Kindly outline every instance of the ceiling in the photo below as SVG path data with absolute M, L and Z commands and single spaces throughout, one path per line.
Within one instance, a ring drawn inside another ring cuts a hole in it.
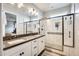
M 64 7 L 70 4 L 68 3 L 34 3 L 34 5 L 44 12 L 48 11 L 59 8 Z
M 58 8 L 64 7 L 70 4 L 69 3 L 24 3 L 24 6 L 22 8 L 17 8 L 17 4 L 10 4 L 10 3 L 5 3 L 5 4 L 3 4 L 4 8 L 3 8 L 4 10 L 10 10 L 14 12 L 17 12 L 17 13 L 23 14 L 23 15 L 27 15 L 30 16 L 30 14 L 28 13 L 28 8 L 35 8 L 38 11 L 38 13 L 40 13 L 41 14 L 41 12 L 46 12 L 46 11 L 50 11 Z M 37 17 L 37 16 L 35 16 L 34 15 L 30 17 Z M 42 11 L 40 12 L 40 11 Z

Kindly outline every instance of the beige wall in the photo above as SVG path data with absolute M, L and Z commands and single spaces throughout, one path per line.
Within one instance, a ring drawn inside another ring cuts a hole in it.
M 2 11 L 1 13 L 2 9 L 2 4 L 0 2 L 0 57 L 3 53 L 3 43 L 2 32 L 3 31 L 2 28 Z

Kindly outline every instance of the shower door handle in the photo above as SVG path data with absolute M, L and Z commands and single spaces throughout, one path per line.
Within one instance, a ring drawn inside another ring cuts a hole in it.
M 71 38 L 71 32 L 69 30 L 69 38 Z

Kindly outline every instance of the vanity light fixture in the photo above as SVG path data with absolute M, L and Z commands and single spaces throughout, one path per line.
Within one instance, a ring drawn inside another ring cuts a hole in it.
M 29 9 L 28 7 L 28 13 L 32 16 L 37 16 L 38 14 L 37 10 L 34 8 L 30 7 Z M 16 4 L 18 8 L 24 7 L 23 3 L 17 3 Z M 16 3 L 14 3 L 9 3 L 13 5 Z
M 38 11 L 35 15 L 36 17 L 38 15 Z
M 29 13 L 33 12 L 33 8 L 28 8 L 28 11 Z
M 32 15 L 35 15 L 36 14 L 36 10 L 33 10 Z
M 37 16 L 38 14 L 39 13 L 35 10 L 37 9 L 32 8 L 28 8 L 28 11 L 30 15 L 32 15 Z

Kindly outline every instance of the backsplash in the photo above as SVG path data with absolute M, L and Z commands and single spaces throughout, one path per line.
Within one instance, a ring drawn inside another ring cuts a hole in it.
M 27 36 L 36 35 L 40 33 L 31 33 L 29 34 L 24 34 L 11 36 L 7 36 L 3 37 L 4 42 L 5 40 L 9 40 L 22 37 Z

